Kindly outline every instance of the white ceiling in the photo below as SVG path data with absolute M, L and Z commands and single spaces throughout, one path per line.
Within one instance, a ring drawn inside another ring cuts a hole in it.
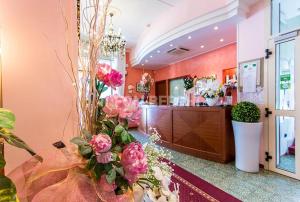
M 145 69 L 155 69 L 163 67 L 169 64 L 173 63 L 205 53 L 225 46 L 236 42 L 236 19 L 230 19 L 220 23 L 200 29 L 176 39 L 167 44 L 165 44 L 147 55 L 141 63 Z M 181 55 L 173 55 L 166 53 L 170 50 L 179 47 L 191 50 Z M 218 30 L 213 29 L 217 26 Z M 170 44 L 174 45 L 171 48 Z M 219 40 L 223 39 L 223 41 Z
M 181 0 L 112 0 L 111 9 L 116 11 L 116 15 L 113 19 L 113 23 L 116 29 L 121 28 L 123 34 L 127 43 L 127 47 L 130 48 L 134 47 L 139 37 L 147 27 L 147 25 L 151 24 L 160 14 L 173 7 L 177 3 Z

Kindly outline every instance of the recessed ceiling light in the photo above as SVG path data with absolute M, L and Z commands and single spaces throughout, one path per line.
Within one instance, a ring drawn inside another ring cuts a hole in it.
M 171 47 L 173 47 L 173 44 L 168 45 Z
M 222 38 L 221 37 L 220 42 L 223 42 L 225 40 Z
M 152 54 L 151 56 L 150 54 L 150 58 L 153 58 Z
M 144 66 L 144 64 L 141 65 Z
M 216 26 L 215 25 L 214 30 L 218 30 L 219 28 L 220 27 Z
M 145 60 L 146 63 L 148 63 L 148 60 Z
M 160 53 L 162 51 L 158 50 L 157 49 L 157 53 Z
M 199 47 L 203 48 L 206 46 L 202 45 Z
M 188 36 L 188 39 L 192 39 L 192 37 L 190 36 Z

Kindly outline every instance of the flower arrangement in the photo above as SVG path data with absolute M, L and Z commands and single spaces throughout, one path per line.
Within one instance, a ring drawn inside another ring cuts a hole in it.
M 45 200 L 54 201 L 133 201 L 136 187 L 141 186 L 143 195 L 146 189 L 151 192 L 163 189 L 169 191 L 164 201 L 176 201 L 169 198 L 172 194 L 176 200 L 179 192 L 170 192 L 163 173 L 172 173 L 167 164 L 159 162 L 164 158 L 169 157 L 160 149 L 154 148 L 154 141 L 160 141 L 157 133 L 151 136 L 151 141 L 144 148 L 128 130 L 128 122 L 132 121 L 138 124 L 142 115 L 137 101 L 131 98 L 117 95 L 113 95 L 103 98 L 103 93 L 110 87 L 114 89 L 123 84 L 122 74 L 106 64 L 99 64 L 98 59 L 102 38 L 104 31 L 106 14 L 110 0 L 92 1 L 89 7 L 94 15 L 88 20 L 90 29 L 87 35 L 87 40 L 80 44 L 80 49 L 84 49 L 87 54 L 79 56 L 81 75 L 77 77 L 77 66 L 70 60 L 70 71 L 66 71 L 77 93 L 78 135 L 70 140 L 76 150 L 71 147 L 67 149 L 65 144 L 61 141 L 54 143 L 54 146 L 61 150 L 61 153 L 41 165 L 30 162 L 30 168 L 25 164 L 14 171 L 16 175 L 22 177 L 16 182 L 21 182 L 18 191 L 24 193 L 22 200 L 45 201 Z M 25 143 L 13 136 L 8 129 L 2 129 L 0 124 L 0 130 L 4 133 L 0 134 L 8 142 L 32 152 Z M 149 85 L 154 81 L 149 74 L 144 74 L 142 78 L 143 85 Z M 61 179 L 62 173 L 66 174 L 65 178 Z M 26 170 L 26 176 L 22 171 Z M 55 190 L 48 187 L 55 187 Z
M 189 90 L 189 89 L 193 88 L 194 84 L 194 78 L 190 76 L 186 76 L 186 78 L 185 76 L 183 80 L 184 82 L 184 86 L 185 90 Z
M 93 124 L 93 130 L 84 128 L 79 137 L 75 137 L 70 141 L 78 146 L 78 152 L 82 158 L 86 161 L 85 169 L 88 176 L 99 185 L 104 197 L 108 194 L 116 197 L 125 195 L 131 191 L 136 183 L 144 188 L 146 186 L 152 189 L 159 189 L 162 183 L 155 177 L 155 170 L 159 170 L 164 174 L 171 175 L 171 170 L 166 163 L 160 163 L 161 158 L 166 158 L 170 157 L 161 150 L 155 148 L 155 142 L 160 140 L 158 133 L 154 132 L 150 138 L 150 142 L 144 149 L 142 144 L 138 142 L 128 130 L 128 122 L 130 121 L 139 124 L 142 113 L 137 100 L 127 97 L 116 95 L 112 95 L 105 98 L 101 98 L 101 94 L 109 87 L 116 88 L 122 84 L 122 75 L 118 72 L 112 69 L 109 65 L 98 63 L 95 78 L 97 92 L 96 97 L 96 106 Z M 146 86 L 151 83 L 151 78 L 149 74 L 145 74 L 142 80 Z
M 95 132 L 84 130 L 81 137 L 75 137 L 70 141 L 78 146 L 79 154 L 87 161 L 86 168 L 88 172 L 87 174 L 96 181 L 107 186 L 111 186 L 116 195 L 124 194 L 132 189 L 132 185 L 138 181 L 140 176 L 147 173 L 148 168 L 147 159 L 141 144 L 128 132 L 128 120 L 132 121 L 138 124 L 140 120 L 141 111 L 136 100 L 132 100 L 132 98 L 115 95 L 112 95 L 105 98 L 101 98 L 101 94 L 107 89 L 104 87 L 119 87 L 122 83 L 122 75 L 107 65 L 98 64 L 98 67 L 96 77 L 96 83 L 101 87 L 97 89 L 97 97 L 96 101 L 97 105 L 94 125 Z
M 224 94 L 222 86 L 219 82 L 218 80 L 214 80 L 214 81 L 206 83 L 204 87 L 201 91 L 201 96 L 206 99 L 211 99 L 221 97 L 225 96 L 224 95 Z
M 154 82 L 154 81 L 149 73 L 148 74 L 147 72 L 143 74 L 142 77 L 141 81 L 140 82 L 144 87 L 149 88 L 150 88 L 150 84 L 151 86 Z

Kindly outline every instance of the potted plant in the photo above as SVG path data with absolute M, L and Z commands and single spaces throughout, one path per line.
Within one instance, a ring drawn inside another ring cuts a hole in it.
M 218 103 L 219 99 L 220 96 L 221 98 L 224 94 L 223 92 L 222 85 L 218 82 L 220 81 L 215 80 L 214 81 L 208 82 L 205 86 L 203 90 L 201 92 L 201 96 L 205 99 L 208 106 L 214 106 Z
M 258 107 L 254 104 L 250 102 L 241 102 L 232 108 L 232 119 L 234 134 L 235 143 L 236 163 L 236 167 L 240 170 L 248 172 L 259 172 L 259 154 L 260 140 L 263 128 L 263 123 L 259 122 L 260 116 L 260 111 Z

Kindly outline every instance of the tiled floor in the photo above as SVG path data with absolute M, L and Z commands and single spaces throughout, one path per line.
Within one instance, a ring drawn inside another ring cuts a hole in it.
M 226 164 L 221 164 L 201 159 L 170 150 L 173 155 L 173 162 L 203 179 L 211 183 L 219 188 L 243 201 L 256 202 L 264 201 L 269 202 L 285 201 L 288 202 L 300 202 L 300 181 L 295 180 L 269 171 L 262 170 L 257 174 L 252 174 L 240 171 L 235 168 L 234 163 Z M 137 131 L 134 130 L 130 132 L 140 141 L 143 142 L 148 141 L 146 137 Z
M 295 173 L 295 156 L 293 155 L 284 155 L 280 157 L 280 159 L 278 167 L 284 170 Z

